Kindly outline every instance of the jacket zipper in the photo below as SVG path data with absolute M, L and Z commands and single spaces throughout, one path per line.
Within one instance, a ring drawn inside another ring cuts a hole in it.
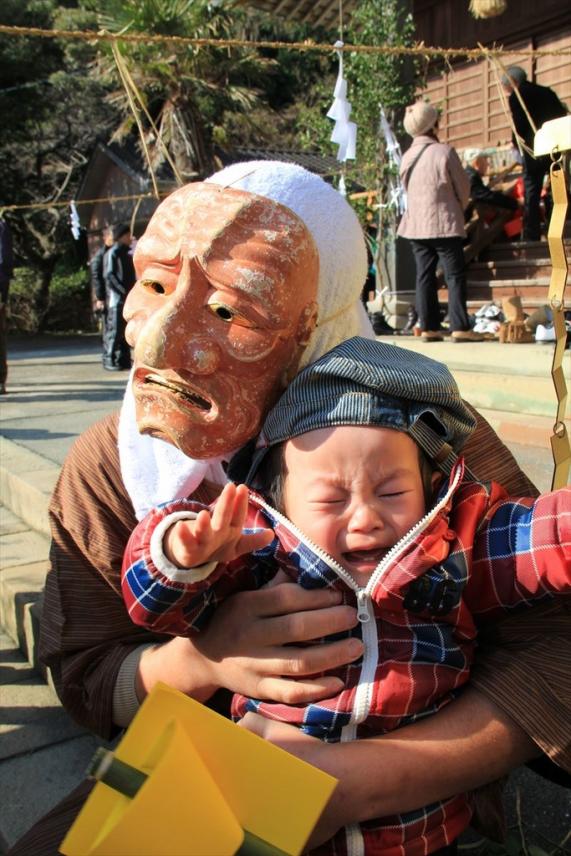
M 356 739 L 357 726 L 366 719 L 370 711 L 372 691 L 378 660 L 378 637 L 372 602 L 371 593 L 396 557 L 427 527 L 447 503 L 462 477 L 462 469 L 458 468 L 444 497 L 393 546 L 374 571 L 365 587 L 360 586 L 349 572 L 310 539 L 283 515 L 259 497 L 249 496 L 257 504 L 264 508 L 324 561 L 347 585 L 356 594 L 357 604 L 357 616 L 362 625 L 362 637 L 364 649 L 361 669 L 350 720 L 341 730 L 341 742 L 349 742 Z M 364 841 L 362 832 L 359 824 L 354 824 L 346 827 L 346 832 L 348 856 L 364 856 Z

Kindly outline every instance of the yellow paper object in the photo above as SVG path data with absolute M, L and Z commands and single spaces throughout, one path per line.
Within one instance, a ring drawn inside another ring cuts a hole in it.
M 147 698 L 115 752 L 117 758 L 146 773 L 150 776 L 132 800 L 102 783 L 97 784 L 59 849 L 66 856 L 234 856 L 244 844 L 243 853 L 299 855 L 337 783 L 335 779 L 243 729 L 181 693 L 159 684 Z

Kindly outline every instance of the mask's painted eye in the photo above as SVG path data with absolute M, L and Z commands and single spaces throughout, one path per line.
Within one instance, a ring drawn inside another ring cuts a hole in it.
M 208 303 L 208 307 L 218 318 L 227 323 L 233 323 L 243 327 L 252 328 L 256 326 L 252 321 L 240 314 L 234 309 L 226 304 L 213 301 Z
M 154 292 L 156 294 L 165 294 L 165 287 L 158 282 L 153 280 L 140 280 L 140 285 L 146 290 Z

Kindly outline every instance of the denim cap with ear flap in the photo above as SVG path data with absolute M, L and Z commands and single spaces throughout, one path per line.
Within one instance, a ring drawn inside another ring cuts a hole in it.
M 361 425 L 391 428 L 408 434 L 421 448 L 439 469 L 449 474 L 464 443 L 476 427 L 476 420 L 461 399 L 457 385 L 447 367 L 441 363 L 409 350 L 359 337 L 354 337 L 339 345 L 304 369 L 291 383 L 267 417 L 255 448 L 238 454 L 231 464 L 230 477 L 238 479 L 246 472 L 244 480 L 247 484 L 255 484 L 255 477 L 269 449 L 287 440 L 317 429 L 345 425 Z

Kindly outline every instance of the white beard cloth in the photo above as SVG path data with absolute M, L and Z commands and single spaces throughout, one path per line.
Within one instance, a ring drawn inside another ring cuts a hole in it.
M 352 208 L 334 188 L 318 176 L 297 165 L 275 161 L 252 161 L 234 164 L 214 174 L 208 182 L 257 194 L 285 205 L 300 217 L 312 235 L 319 253 L 318 310 L 317 325 L 301 358 L 300 369 L 343 341 L 356 335 L 374 339 L 374 333 L 360 298 L 367 273 L 367 255 L 362 229 Z M 223 457 L 198 460 L 190 458 L 168 442 L 139 433 L 135 416 L 135 407 L 130 378 L 120 414 L 118 439 L 121 474 L 139 521 L 153 506 L 191 495 L 204 479 L 223 485 L 227 480 L 222 463 L 232 457 L 233 451 Z

